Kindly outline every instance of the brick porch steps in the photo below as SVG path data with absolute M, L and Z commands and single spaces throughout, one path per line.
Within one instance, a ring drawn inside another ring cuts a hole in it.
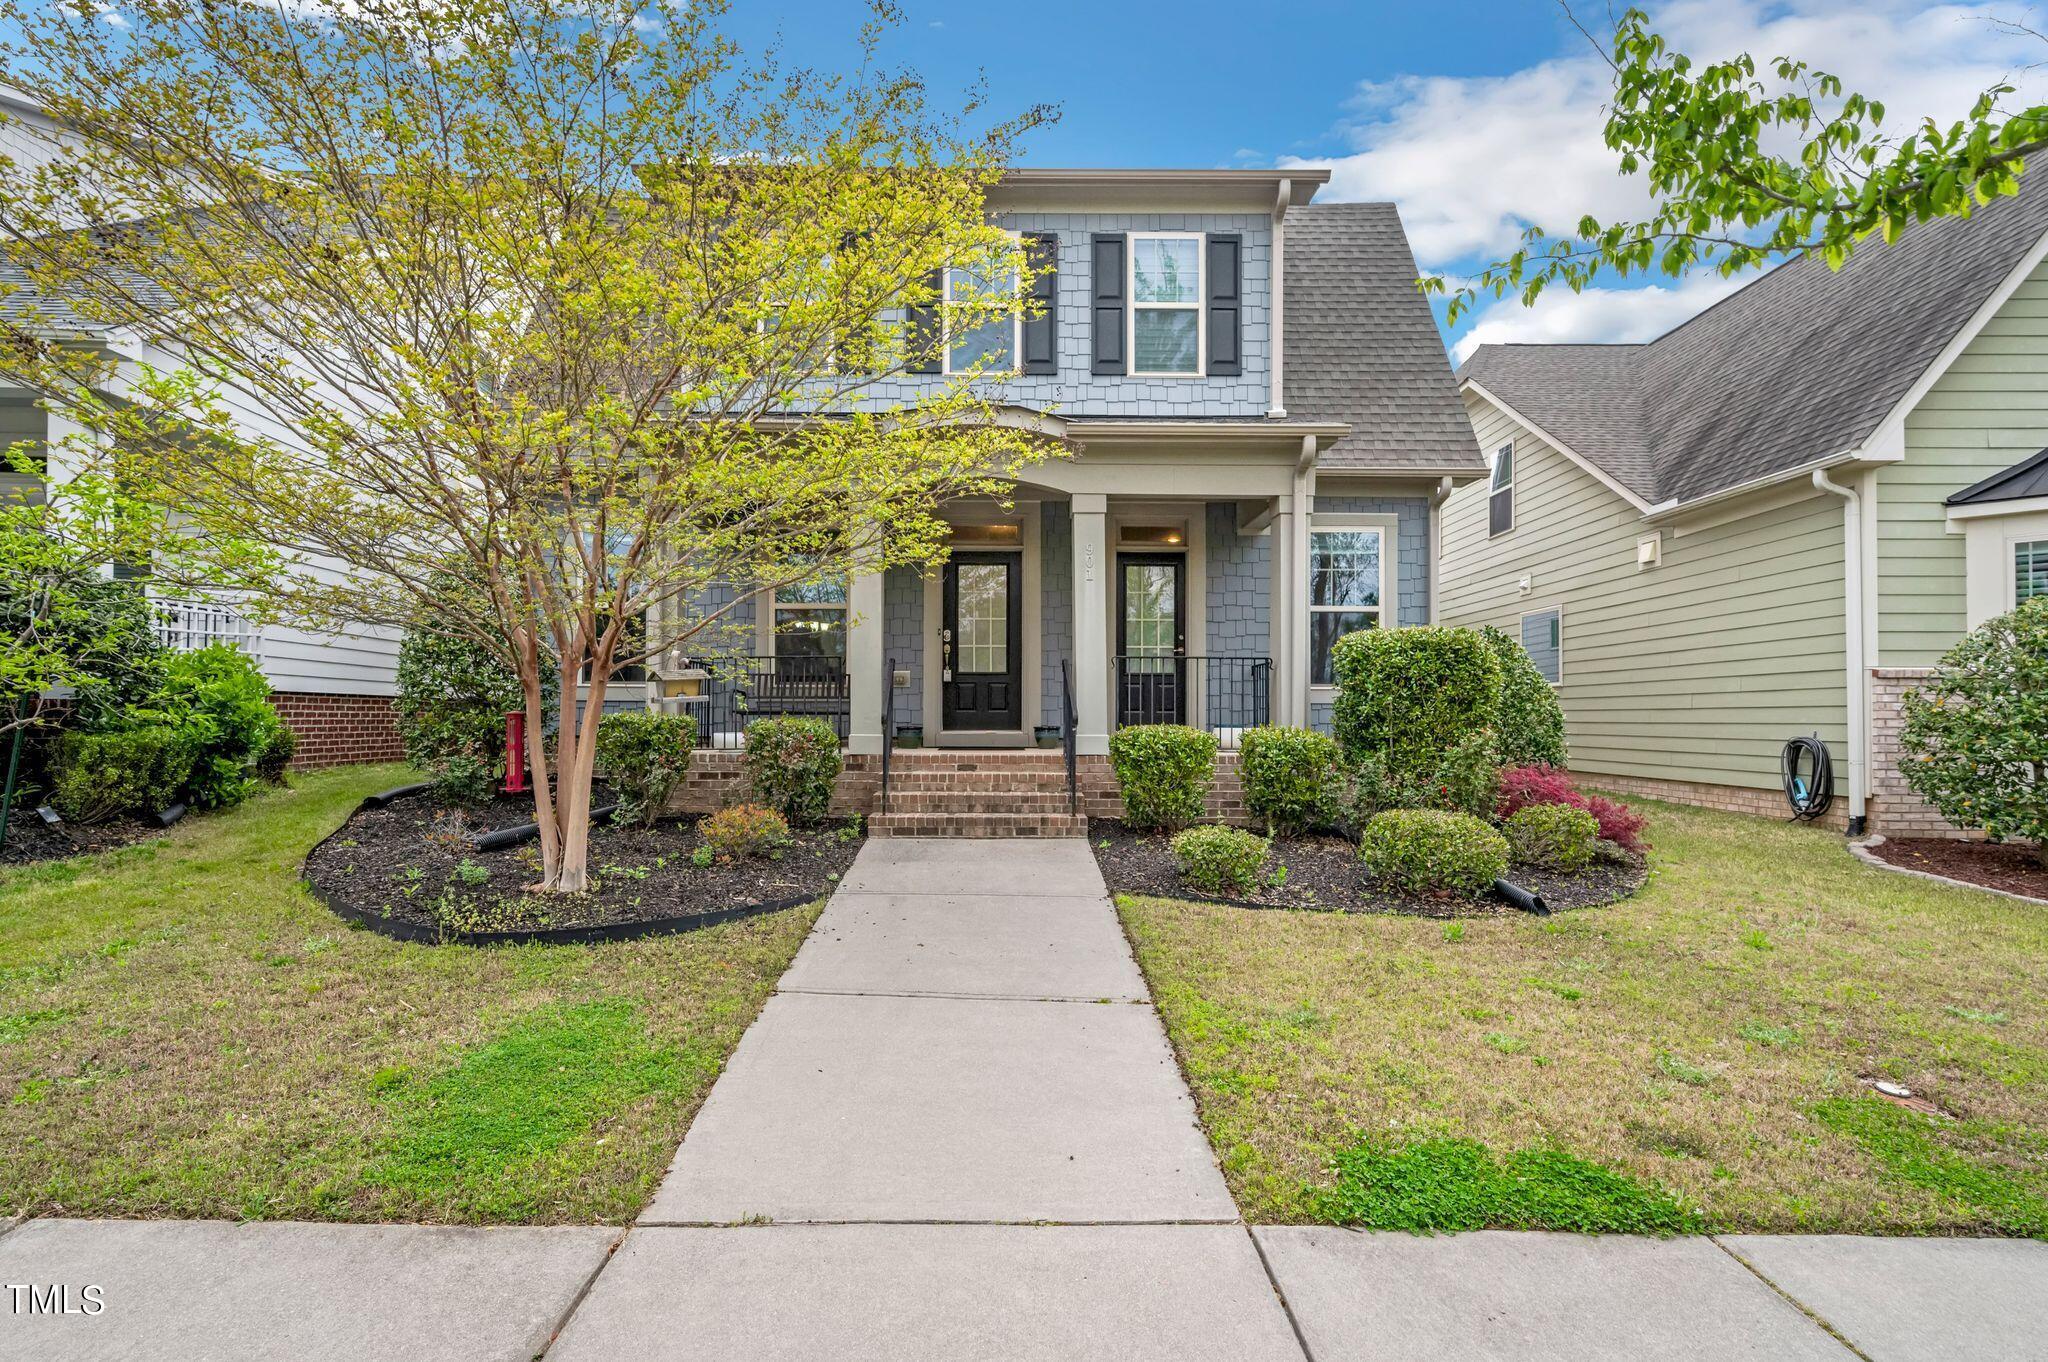
M 867 823 L 870 835 L 975 838 L 1057 837 L 1086 835 L 1086 815 L 1070 813 L 1064 758 L 1060 752 L 1039 750 L 972 751 L 919 749 L 893 753 L 888 812 L 874 814 Z

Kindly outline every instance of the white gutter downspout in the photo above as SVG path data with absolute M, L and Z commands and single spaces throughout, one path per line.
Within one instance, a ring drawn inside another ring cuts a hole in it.
M 1862 499 L 1857 489 L 1834 482 L 1825 469 L 1815 469 L 1811 476 L 1815 489 L 1844 499 L 1845 668 L 1848 735 L 1849 836 L 1861 837 L 1867 829 L 1867 761 L 1868 725 L 1865 687 L 1862 550 Z
M 1429 497 L 1428 539 L 1427 622 L 1432 625 L 1438 624 L 1438 587 L 1440 562 L 1441 526 L 1441 507 L 1453 490 L 1453 482 L 1449 476 L 1443 476 Z
M 1286 417 L 1284 398 L 1284 316 L 1285 238 L 1284 219 L 1291 201 L 1291 179 L 1283 178 L 1279 183 L 1272 213 L 1272 243 L 1270 357 L 1270 388 L 1268 418 L 1279 419 Z

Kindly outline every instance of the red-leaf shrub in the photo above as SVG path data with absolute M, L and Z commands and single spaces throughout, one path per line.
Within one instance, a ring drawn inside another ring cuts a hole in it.
M 1504 821 L 1523 808 L 1533 805 L 1555 804 L 1584 809 L 1590 807 L 1587 798 L 1575 789 L 1564 772 L 1548 766 L 1519 766 L 1501 770 L 1495 817 Z
M 1599 827 L 1599 836 L 1604 840 L 1611 841 L 1630 851 L 1641 851 L 1644 846 L 1641 834 L 1647 822 L 1647 817 L 1617 801 L 1598 796 L 1584 800 L 1584 806 L 1595 818 Z

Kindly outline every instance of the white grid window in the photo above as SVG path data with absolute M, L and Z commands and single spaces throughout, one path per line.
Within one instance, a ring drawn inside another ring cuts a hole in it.
M 957 566 L 957 670 L 971 674 L 1005 674 L 1008 670 L 1008 600 L 1009 566 L 1001 563 L 962 563 Z
M 1190 376 L 1202 373 L 1205 329 L 1201 272 L 1204 238 L 1199 234 L 1138 234 L 1130 236 L 1130 352 L 1134 376 Z
M 2035 597 L 2048 597 L 2048 539 L 2015 543 L 2014 549 L 2015 559 L 2014 594 L 2015 605 Z
M 1310 549 L 1310 598 L 1309 607 L 1311 684 L 1333 685 L 1332 648 L 1345 635 L 1381 626 L 1385 595 L 1384 532 L 1376 527 L 1312 530 Z
M 1022 308 L 1003 315 L 986 316 L 976 325 L 955 325 L 956 299 L 983 299 L 1006 291 L 1015 296 L 1021 286 L 1017 270 L 1006 266 L 987 273 L 968 267 L 954 267 L 944 270 L 942 310 L 945 331 L 944 366 L 948 375 L 971 372 L 1014 373 L 1021 350 Z

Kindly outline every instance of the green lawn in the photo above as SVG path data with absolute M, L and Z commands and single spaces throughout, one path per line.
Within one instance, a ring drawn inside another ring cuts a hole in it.
M 518 1222 L 628 1221 L 652 1192 L 704 1093 L 815 919 L 815 908 L 785 912 L 678 936 L 596 946 L 487 949 L 406 945 L 345 926 L 305 894 L 295 876 L 300 857 L 367 793 L 398 782 L 405 772 L 389 766 L 319 773 L 223 815 L 189 820 L 160 840 L 73 862 L 0 873 L 0 1213 Z
M 1155 900 L 1123 900 L 1121 911 L 1240 1206 L 1256 1221 L 1326 1220 L 1412 1230 L 1486 1225 L 1665 1231 L 1697 1228 L 2048 1235 L 2048 909 L 1872 870 L 1849 857 L 1838 835 L 1751 818 L 1653 805 L 1654 878 L 1634 901 L 1542 919 L 1520 916 L 1459 922 L 1242 910 Z M 1952 1115 L 1924 1116 L 1870 1094 L 1864 1076 L 1902 1081 Z

